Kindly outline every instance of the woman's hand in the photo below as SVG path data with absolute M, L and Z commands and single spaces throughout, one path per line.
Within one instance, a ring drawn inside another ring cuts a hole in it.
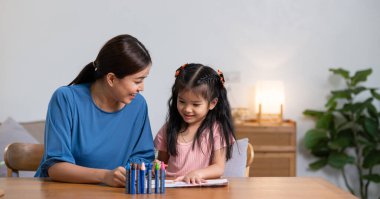
M 126 171 L 124 167 L 118 167 L 113 170 L 111 170 L 107 171 L 102 182 L 105 184 L 106 184 L 113 187 L 125 187 L 126 175 Z
M 189 173 L 184 176 L 177 177 L 174 181 L 185 181 L 183 182 L 190 184 L 188 183 L 193 184 L 198 184 L 205 183 L 206 181 L 198 172 L 194 171 L 193 171 Z

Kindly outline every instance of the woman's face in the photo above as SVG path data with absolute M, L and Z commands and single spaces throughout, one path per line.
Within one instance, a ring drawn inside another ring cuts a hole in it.
M 139 92 L 144 90 L 144 81 L 145 79 L 148 75 L 151 68 L 151 66 L 148 66 L 143 70 L 137 73 L 130 75 L 128 75 L 121 79 L 115 78 L 113 82 L 112 91 L 114 97 L 116 101 L 126 104 L 132 103 L 131 102 Z

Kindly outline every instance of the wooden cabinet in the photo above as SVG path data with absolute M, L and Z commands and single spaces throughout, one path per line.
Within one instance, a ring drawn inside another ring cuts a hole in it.
M 243 123 L 235 124 L 236 135 L 238 139 L 245 138 L 249 138 L 249 142 L 254 146 L 254 159 L 250 169 L 250 176 L 264 177 L 273 176 L 295 176 L 296 172 L 296 123 L 291 120 L 287 120 L 281 123 L 259 123 L 255 121 L 248 121 Z

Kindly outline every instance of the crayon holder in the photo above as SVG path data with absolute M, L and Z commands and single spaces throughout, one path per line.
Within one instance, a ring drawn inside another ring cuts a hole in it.
M 126 179 L 125 194 L 150 194 L 154 193 L 159 194 L 165 193 L 165 187 L 166 173 L 165 166 L 163 162 L 161 164 L 157 163 L 150 163 L 146 164 L 146 166 L 144 162 L 140 164 L 136 163 L 130 163 L 126 165 Z M 154 172 L 155 175 L 153 175 L 153 170 Z M 151 177 L 154 176 L 154 178 Z

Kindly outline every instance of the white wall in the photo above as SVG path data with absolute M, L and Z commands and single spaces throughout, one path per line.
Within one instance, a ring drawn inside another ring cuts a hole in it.
M 327 68 L 336 67 L 343 67 L 352 71 L 371 67 L 375 70 L 368 82 L 369 86 L 380 86 L 380 0 L 337 0 L 333 1 L 321 0 L 280 0 L 276 1 L 254 0 L 230 1 L 226 0 L 160 1 L 128 1 L 117 0 L 99 1 L 87 0 L 83 1 L 71 0 L 61 1 L 39 0 L 0 0 L 0 121 L 4 121 L 9 115 L 19 121 L 27 121 L 44 119 L 51 93 L 58 87 L 69 83 L 77 74 L 83 66 L 95 58 L 99 49 L 108 39 L 119 34 L 128 33 L 134 35 L 143 42 L 150 51 L 153 59 L 153 66 L 143 94 L 148 102 L 154 134 L 162 124 L 166 114 L 166 104 L 176 68 L 187 62 L 198 62 L 219 68 L 227 74 L 238 71 L 241 81 L 227 84 L 230 91 L 230 100 L 233 107 L 246 107 L 251 103 L 249 97 L 255 82 L 259 80 L 282 80 L 285 84 L 286 99 L 285 106 L 285 117 L 296 120 L 299 145 L 297 160 L 297 176 L 322 176 L 343 187 L 343 181 L 332 171 L 322 172 L 309 172 L 306 165 L 313 159 L 305 153 L 301 141 L 306 131 L 313 126 L 313 122 L 303 116 L 301 112 L 307 108 L 322 109 L 329 89 L 341 87 L 342 83 L 331 77 Z

